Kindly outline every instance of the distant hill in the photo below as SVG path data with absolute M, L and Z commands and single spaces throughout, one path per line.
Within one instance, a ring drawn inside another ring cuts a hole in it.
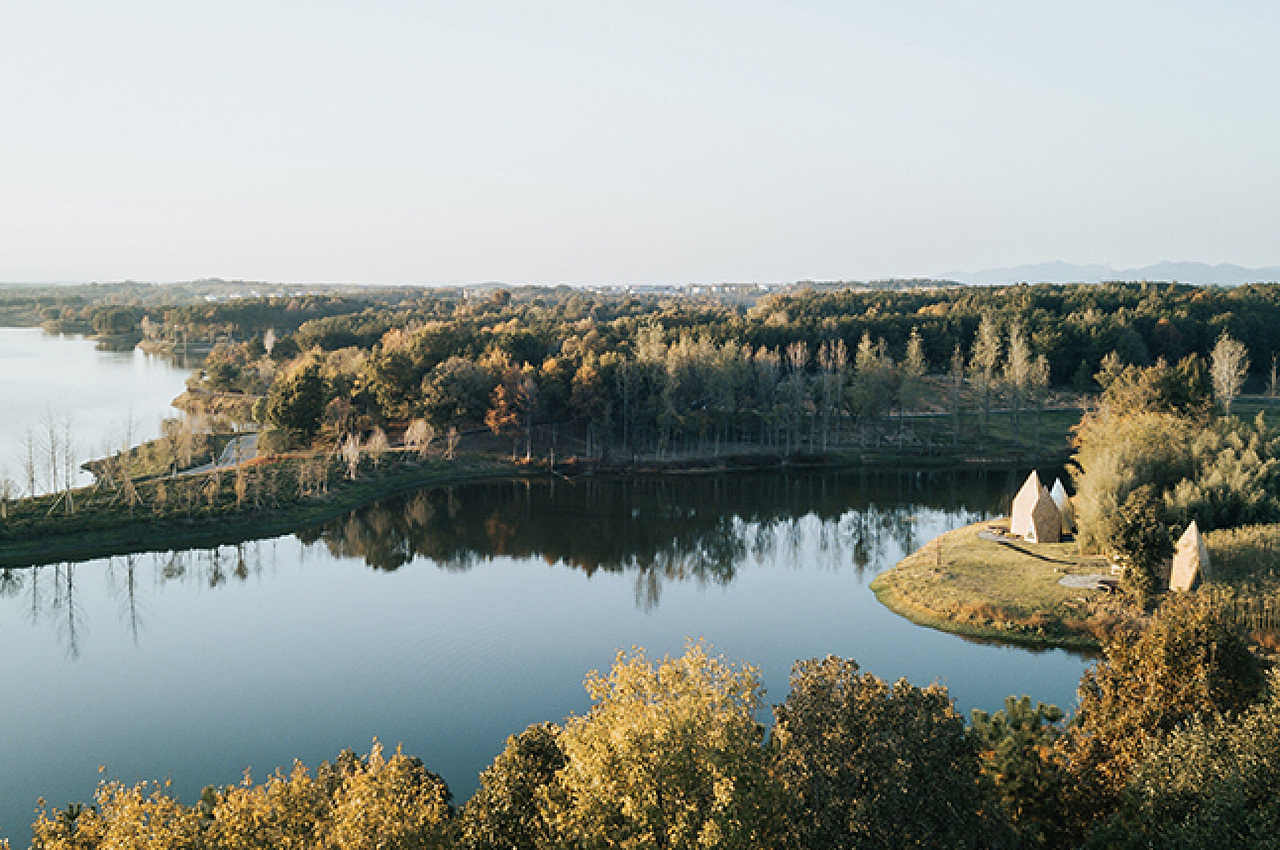
M 1247 283 L 1280 281 L 1280 267 L 1248 268 L 1232 264 L 1209 265 L 1204 263 L 1166 261 L 1138 268 L 1118 269 L 1099 264 L 1078 264 L 1056 261 L 969 272 L 949 272 L 938 276 L 974 285 L 997 285 L 1024 282 L 1050 282 L 1057 283 L 1148 280 L 1159 281 L 1175 281 L 1192 284 L 1233 286 Z

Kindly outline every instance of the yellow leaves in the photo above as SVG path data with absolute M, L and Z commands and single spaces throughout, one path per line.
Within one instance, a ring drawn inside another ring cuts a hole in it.
M 352 772 L 334 797 L 332 822 L 327 831 L 327 845 L 345 850 L 390 850 L 446 846 L 448 837 L 445 831 L 450 816 L 449 793 L 443 780 L 425 769 L 421 761 L 406 755 L 398 748 L 390 759 L 384 758 L 382 746 L 376 741 L 366 764 Z
M 114 781 L 101 784 L 95 794 L 96 808 L 73 806 L 66 811 L 50 812 L 42 806 L 33 828 L 34 845 L 46 850 L 80 850 L 90 848 L 105 850 L 166 850 L 196 846 L 200 833 L 200 820 L 196 811 L 183 806 L 168 793 L 168 783 L 129 786 Z
M 569 719 L 561 736 L 567 764 L 559 776 L 564 802 L 555 815 L 560 835 L 582 842 L 582 846 L 646 846 L 691 847 L 706 846 L 749 834 L 774 835 L 773 787 L 768 777 L 761 732 L 753 717 L 760 702 L 759 674 L 752 666 L 730 664 L 720 656 L 712 656 L 704 644 L 690 642 L 683 656 L 652 662 L 641 649 L 618 653 L 609 674 L 590 673 L 584 684 L 596 703 L 587 715 Z

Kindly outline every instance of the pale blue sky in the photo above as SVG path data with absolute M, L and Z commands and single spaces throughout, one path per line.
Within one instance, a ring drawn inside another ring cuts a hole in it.
M 1056 259 L 1135 266 L 1170 258 L 1262 266 L 1280 262 L 1280 4 L 1257 2 L 597 2 L 63 2 L 0 2 L 0 281 L 224 278 L 415 283 L 776 281 L 918 275 Z

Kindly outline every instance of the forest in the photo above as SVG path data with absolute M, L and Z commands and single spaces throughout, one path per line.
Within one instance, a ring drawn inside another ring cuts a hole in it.
M 866 446 L 934 444 L 989 430 L 992 409 L 1008 411 L 1013 429 L 1040 423 L 1040 412 L 1064 394 L 1097 391 L 1094 377 L 1110 354 L 1124 364 L 1176 363 L 1189 354 L 1205 358 L 1224 334 L 1248 348 L 1254 373 L 1274 390 L 1274 353 L 1280 349 L 1280 288 L 1264 285 L 1222 290 L 1159 284 L 1112 284 L 1099 286 L 1026 286 L 986 289 L 959 287 L 896 291 L 802 290 L 766 294 L 749 306 L 702 297 L 630 297 L 625 293 L 496 290 L 478 298 L 434 291 L 409 301 L 301 321 L 264 308 L 257 324 L 243 320 L 253 304 L 201 305 L 147 320 L 151 335 L 202 334 L 220 339 L 192 387 L 192 405 L 228 397 L 247 398 L 238 415 L 272 427 L 286 446 L 305 443 L 322 432 L 335 439 L 377 428 L 400 431 L 419 418 L 433 435 L 484 427 L 511 440 L 513 453 L 531 454 L 536 428 L 560 455 L 719 453 L 729 447 L 751 447 L 786 454 L 848 444 Z M 906 413 L 944 417 L 924 437 Z

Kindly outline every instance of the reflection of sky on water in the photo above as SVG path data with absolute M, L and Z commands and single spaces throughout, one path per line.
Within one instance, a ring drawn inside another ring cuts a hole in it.
M 0 759 L 12 768 L 0 779 L 0 833 L 22 838 L 37 794 L 58 805 L 90 795 L 99 763 L 125 781 L 169 776 L 188 801 L 207 783 L 235 783 L 247 765 L 260 777 L 298 757 L 312 767 L 345 747 L 366 748 L 374 735 L 422 757 L 464 799 L 507 735 L 531 723 L 585 710 L 584 673 L 609 666 L 615 650 L 640 644 L 656 655 L 680 652 L 686 636 L 707 638 L 722 653 L 760 666 L 771 703 L 783 699 L 792 661 L 832 653 L 852 658 L 881 677 L 948 684 L 960 709 L 995 708 L 1011 692 L 1070 705 L 1084 661 L 1075 656 L 980 645 L 914 626 L 881 607 L 866 587 L 875 574 L 941 530 L 972 521 L 1005 482 L 964 483 L 969 495 L 932 506 L 857 495 L 883 485 L 844 480 L 827 498 L 783 488 L 776 504 L 764 504 L 768 486 L 739 478 L 729 497 L 691 489 L 573 490 L 571 498 L 502 485 L 457 488 L 424 504 L 409 497 L 316 532 L 206 551 L 156 553 L 0 573 L 0 638 L 8 648 L 0 664 Z M 381 558 L 390 550 L 409 560 L 394 570 L 368 568 L 366 553 Z M 655 510 L 679 496 L 703 502 L 694 511 Z M 571 515 L 574 500 L 598 507 L 594 520 Z M 635 550 L 604 549 L 609 528 Z M 433 546 L 449 556 L 438 560 L 412 551 Z M 752 511 L 724 513 L 716 504 L 753 505 Z M 382 528 L 380 548 L 369 552 L 371 527 Z
M 37 442 L 37 482 L 44 493 L 47 424 L 52 419 L 61 442 L 65 420 L 70 419 L 76 458 L 79 462 L 117 450 L 129 436 L 134 443 L 158 436 L 162 417 L 178 415 L 169 402 L 183 391 L 189 370 L 175 367 L 170 361 L 138 351 L 116 352 L 98 350 L 94 341 L 77 336 L 45 334 L 42 330 L 29 328 L 0 328 L 0 474 L 6 474 L 26 492 L 24 440 L 29 429 Z M 79 484 L 92 483 L 92 476 L 81 472 Z

